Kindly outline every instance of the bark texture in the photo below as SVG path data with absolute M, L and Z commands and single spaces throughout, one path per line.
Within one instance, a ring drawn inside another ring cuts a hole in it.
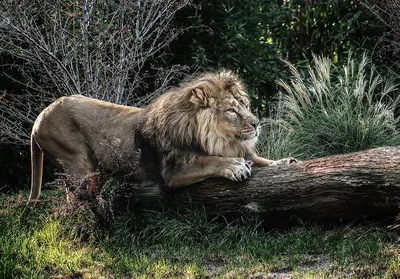
M 246 212 L 253 212 L 265 218 L 266 222 L 272 226 L 284 226 L 301 221 L 303 222 L 353 220 L 364 216 L 368 218 L 380 218 L 384 216 L 394 215 L 399 211 L 400 199 L 400 147 L 383 147 L 362 152 L 328 157 L 311 160 L 285 166 L 253 168 L 251 178 L 244 182 L 234 182 L 224 179 L 210 179 L 178 191 L 168 193 L 166 197 L 167 201 L 186 206 L 197 204 L 201 204 L 210 212 L 220 213 L 228 215 L 237 215 Z

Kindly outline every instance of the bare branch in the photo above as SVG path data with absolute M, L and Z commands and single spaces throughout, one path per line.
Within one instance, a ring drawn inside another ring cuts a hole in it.
M 103 1 L 89 0 L 77 1 L 67 0 L 21 1 L 5 0 L 0 2 L 0 15 L 2 20 L 0 24 L 0 50 L 16 58 L 14 67 L 19 69 L 20 77 L 11 77 L 25 85 L 25 90 L 19 95 L 0 99 L 0 115 L 4 118 L 0 122 L 0 142 L 11 142 L 28 144 L 29 130 L 33 120 L 47 102 L 63 95 L 81 94 L 116 103 L 134 105 L 142 105 L 169 86 L 169 82 L 183 71 L 184 67 L 172 66 L 167 69 L 157 69 L 151 65 L 163 52 L 168 45 L 181 31 L 171 27 L 171 22 L 177 12 L 189 3 L 189 0 L 109 0 Z M 31 113 L 28 118 L 22 117 L 27 107 L 19 101 L 20 97 L 29 103 Z M 148 83 L 161 87 L 155 92 L 143 92 Z M 156 74 L 152 76 L 149 71 Z
M 375 46 L 373 52 L 378 55 L 391 59 L 394 65 L 400 66 L 399 60 L 400 52 L 400 24 L 399 20 L 400 16 L 400 0 L 375 1 L 367 0 L 365 6 L 387 27 L 388 31 L 384 33 Z M 396 74 L 398 77 L 398 73 L 393 73 Z

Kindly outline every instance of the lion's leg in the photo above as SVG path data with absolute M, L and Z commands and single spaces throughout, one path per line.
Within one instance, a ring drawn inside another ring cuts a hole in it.
M 39 136 L 38 142 L 46 157 L 47 156 L 57 163 L 63 168 L 66 173 L 72 176 L 77 179 L 81 179 L 85 177 L 92 172 L 96 171 L 96 164 L 92 158 L 90 151 L 84 143 L 84 140 L 77 140 L 76 138 L 73 140 L 66 140 L 62 141 L 58 140 L 54 140 L 51 138 L 40 139 Z
M 255 167 L 270 166 L 274 166 L 288 164 L 294 163 L 299 161 L 296 159 L 291 157 L 278 160 L 271 160 L 260 157 L 256 155 L 254 155 L 251 159 Z
M 75 149 L 73 153 L 60 152 L 56 158 L 58 162 L 62 167 L 67 175 L 71 177 L 68 178 L 72 178 L 72 181 L 76 180 L 77 183 L 73 182 L 67 184 L 65 189 L 67 196 L 68 201 L 79 185 L 80 188 L 83 181 L 83 179 L 87 179 L 92 180 L 88 176 L 96 171 L 96 164 L 87 152 L 87 150 L 81 149 L 83 150 Z M 86 189 L 91 196 L 94 193 L 94 189 Z M 88 186 L 92 185 L 92 182 L 87 182 L 86 185 Z
M 234 181 L 241 181 L 248 178 L 251 173 L 251 163 L 246 161 L 242 158 L 221 157 L 213 156 L 209 156 L 207 157 L 201 157 L 194 163 L 186 167 L 182 171 L 175 173 L 166 175 L 166 182 L 169 187 L 177 188 L 193 184 L 204 180 L 210 177 L 224 177 Z
M 38 198 L 40 193 L 42 181 L 43 159 L 43 155 L 54 161 L 64 168 L 65 172 L 77 179 L 82 179 L 97 169 L 95 163 L 84 145 L 67 145 L 68 140 L 62 141 L 54 140 L 51 138 L 45 138 L 32 134 L 31 139 L 32 172 L 31 187 L 31 191 L 29 199 L 29 204 L 33 204 Z
M 84 154 L 76 154 L 73 156 L 68 158 L 68 160 L 63 160 L 63 158 L 60 158 L 60 162 L 62 163 L 66 173 L 71 175 L 75 178 L 80 179 L 84 178 L 88 175 L 96 171 L 95 165 L 92 159 L 88 156 Z
M 263 158 L 255 155 L 251 160 L 252 160 L 254 166 L 258 167 L 265 166 L 271 166 L 273 165 L 275 161 Z

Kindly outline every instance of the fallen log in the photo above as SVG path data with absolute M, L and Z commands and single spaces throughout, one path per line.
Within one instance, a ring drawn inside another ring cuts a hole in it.
M 324 221 L 353 220 L 364 216 L 368 218 L 380 218 L 384 216 L 393 216 L 399 211 L 400 199 L 400 147 L 382 147 L 361 152 L 327 157 L 306 161 L 284 166 L 253 168 L 251 178 L 243 182 L 234 182 L 224 179 L 209 178 L 205 181 L 177 191 L 169 192 L 165 197 L 166 202 L 184 206 L 201 205 L 205 207 L 207 212 L 228 215 L 236 215 L 251 212 L 261 215 L 272 226 L 285 226 L 299 221 L 306 222 Z

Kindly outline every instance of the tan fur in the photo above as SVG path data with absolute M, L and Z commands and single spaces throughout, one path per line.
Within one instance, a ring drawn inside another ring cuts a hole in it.
M 181 187 L 201 181 L 209 177 L 225 177 L 232 180 L 242 180 L 249 177 L 251 170 L 249 161 L 253 161 L 256 166 L 275 165 L 280 162 L 287 163 L 291 160 L 274 161 L 258 157 L 254 151 L 259 131 L 259 121 L 249 110 L 249 99 L 241 82 L 231 71 L 223 71 L 205 74 L 183 83 L 180 87 L 174 88 L 157 98 L 147 107 L 143 109 L 113 104 L 80 96 L 62 97 L 45 109 L 38 117 L 33 127 L 31 139 L 32 171 L 32 180 L 30 200 L 36 200 L 40 193 L 42 173 L 43 155 L 53 159 L 66 169 L 67 173 L 81 179 L 100 168 L 111 172 L 120 171 L 124 173 L 137 170 L 151 178 L 162 179 L 169 187 Z
M 40 113 L 33 126 L 31 137 L 31 161 L 32 165 L 31 190 L 29 200 L 36 200 L 40 193 L 42 176 L 43 154 L 58 165 L 63 167 L 68 174 L 80 179 L 97 170 L 97 168 L 115 170 L 119 168 L 128 169 L 125 162 L 138 161 L 134 156 L 135 138 L 138 117 L 137 116 L 141 109 L 137 108 L 113 104 L 77 95 L 68 97 L 61 97 Z

